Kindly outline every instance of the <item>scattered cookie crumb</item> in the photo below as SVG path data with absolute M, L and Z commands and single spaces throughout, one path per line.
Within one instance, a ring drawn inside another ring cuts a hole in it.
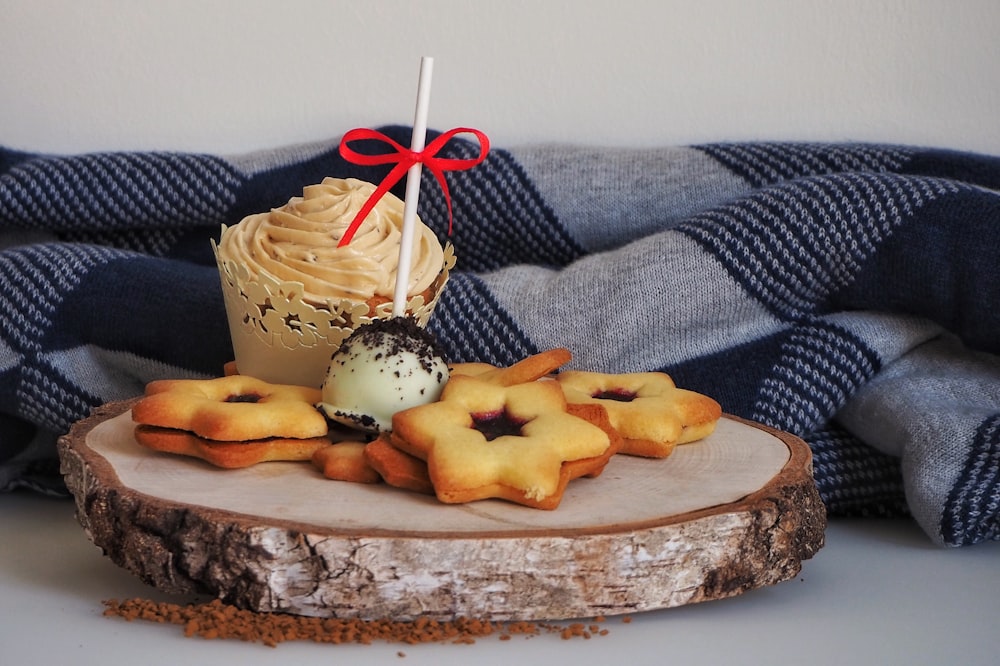
M 543 633 L 558 634 L 565 640 L 607 635 L 609 631 L 599 626 L 606 619 L 602 616 L 595 617 L 592 624 L 573 622 L 568 624 L 524 621 L 494 622 L 484 620 L 463 618 L 447 621 L 441 621 L 424 618 L 408 621 L 319 618 L 276 613 L 261 613 L 240 609 L 217 600 L 184 605 L 135 598 L 123 600 L 105 600 L 104 616 L 122 618 L 128 621 L 139 620 L 182 626 L 185 636 L 209 639 L 232 639 L 260 643 L 272 647 L 287 641 L 306 640 L 320 643 L 343 644 L 347 643 L 370 644 L 379 641 L 409 644 L 436 643 L 473 644 L 478 639 L 493 636 L 502 641 L 510 641 L 515 635 L 529 638 Z M 396 655 L 401 658 L 407 654 L 399 650 Z

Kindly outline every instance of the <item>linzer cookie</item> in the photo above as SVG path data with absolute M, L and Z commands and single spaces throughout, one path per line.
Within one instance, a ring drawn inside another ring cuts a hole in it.
M 278 385 L 243 375 L 231 375 L 208 380 L 186 379 L 152 381 L 147 385 L 144 396 L 132 407 L 132 418 L 138 424 L 189 431 L 202 438 L 220 441 L 246 441 L 276 437 L 300 439 L 325 436 L 329 429 L 325 419 L 314 407 L 321 395 L 319 389 L 289 385 Z
M 185 430 L 139 425 L 134 430 L 135 440 L 144 447 L 156 451 L 200 459 L 217 467 L 228 469 L 239 469 L 267 462 L 287 461 L 292 462 L 309 461 L 316 451 L 330 447 L 332 442 L 324 436 L 302 439 L 276 437 L 258 440 L 236 441 L 222 441 L 205 439 Z
M 316 450 L 330 445 L 329 426 L 313 405 L 320 395 L 318 390 L 305 387 L 272 384 L 250 377 L 231 375 L 210 380 L 159 380 L 147 384 L 145 395 L 132 407 L 131 416 L 135 423 L 134 436 L 139 444 L 151 450 L 198 458 L 221 468 L 240 468 L 271 461 L 308 461 Z
M 541 509 L 554 509 L 559 505 L 569 480 L 581 476 L 598 474 L 618 448 L 613 431 L 568 412 L 566 400 L 558 384 L 550 381 L 535 381 L 507 387 L 459 375 L 449 380 L 439 401 L 397 413 L 393 419 L 393 444 L 427 463 L 429 475 L 438 499 L 446 503 L 461 503 L 490 498 L 498 498 Z M 591 412 L 604 416 L 603 408 Z
M 721 406 L 713 399 L 693 391 L 678 388 L 668 374 L 658 372 L 613 374 L 571 370 L 556 375 L 556 381 L 563 389 L 568 401 L 575 404 L 598 404 L 606 409 L 612 425 L 623 437 L 622 453 L 646 457 L 663 458 L 670 455 L 676 445 L 696 441 L 712 433 L 722 413 Z

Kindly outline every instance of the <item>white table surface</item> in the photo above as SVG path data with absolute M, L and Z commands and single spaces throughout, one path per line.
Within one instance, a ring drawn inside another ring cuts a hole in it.
M 384 643 L 339 646 L 290 641 L 273 648 L 258 644 L 184 637 L 180 627 L 103 617 L 102 599 L 139 597 L 167 599 L 100 554 L 75 520 L 73 503 L 24 493 L 0 495 L 0 665 L 103 665 L 292 664 L 299 666 L 342 663 L 411 665 L 426 664 L 618 666 L 724 664 L 998 664 L 1000 656 L 1000 541 L 959 549 L 936 548 L 910 520 L 832 520 L 826 544 L 795 579 L 734 598 L 634 615 L 628 624 L 613 616 L 602 623 L 608 635 L 564 640 L 552 633 L 501 641 L 494 636 L 478 639 L 474 645 L 432 644 L 409 646 Z

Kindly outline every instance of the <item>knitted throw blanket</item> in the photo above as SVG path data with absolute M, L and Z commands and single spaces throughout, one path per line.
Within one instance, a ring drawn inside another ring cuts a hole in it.
M 561 345 L 574 351 L 572 366 L 605 372 L 666 371 L 680 385 L 715 397 L 725 411 L 794 433 L 811 445 L 818 487 L 831 515 L 911 515 L 936 543 L 954 546 L 1000 539 L 1000 158 L 950 151 L 867 144 L 743 143 L 639 149 L 544 145 L 493 150 L 482 166 L 449 174 L 458 264 L 430 325 L 452 360 L 509 364 L 531 353 Z M 153 378 L 217 376 L 232 354 L 219 280 L 209 240 L 245 215 L 277 207 L 327 175 L 380 181 L 389 167 L 358 167 L 341 159 L 337 140 L 236 156 L 143 152 L 48 156 L 0 149 L 0 488 L 64 493 L 53 441 L 97 404 L 138 395 Z M 425 175 L 420 198 L 420 216 L 444 239 L 448 217 L 441 188 Z M 471 158 L 479 147 L 456 138 L 441 156 Z M 392 126 L 381 131 L 408 146 L 410 128 Z

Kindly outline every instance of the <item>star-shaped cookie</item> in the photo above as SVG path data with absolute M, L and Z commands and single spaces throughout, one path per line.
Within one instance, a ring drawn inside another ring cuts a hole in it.
M 569 480 L 586 475 L 596 476 L 620 446 L 620 440 L 607 420 L 605 410 L 591 405 L 577 414 L 571 413 L 560 386 L 550 379 L 505 386 L 465 376 L 453 376 L 445 387 L 439 401 L 399 412 L 393 419 L 393 445 L 425 461 L 438 499 L 446 503 L 460 503 L 489 498 L 499 498 L 540 509 L 557 508 Z
M 604 407 L 613 426 L 623 437 L 622 453 L 646 457 L 663 458 L 669 456 L 677 445 L 698 440 L 711 433 L 721 415 L 721 407 L 715 400 L 694 391 L 677 388 L 671 377 L 665 373 L 651 372 L 615 374 L 570 370 L 556 375 L 556 381 L 562 386 L 567 400 L 574 404 L 598 404 Z

